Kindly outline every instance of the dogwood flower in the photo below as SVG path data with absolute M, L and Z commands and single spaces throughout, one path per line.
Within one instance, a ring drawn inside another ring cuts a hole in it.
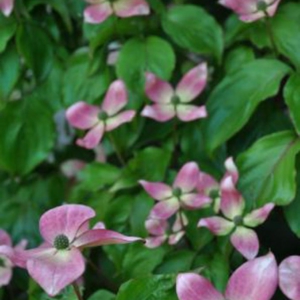
M 180 81 L 175 90 L 173 88 L 169 83 L 157 78 L 153 73 L 146 73 L 146 87 L 145 89 L 146 95 L 156 104 L 152 105 L 147 105 L 142 111 L 142 116 L 148 117 L 160 122 L 165 122 L 177 116 L 182 121 L 187 122 L 206 117 L 207 113 L 205 106 L 197 106 L 188 104 L 198 96 L 199 96 L 206 86 L 208 73 L 206 63 L 202 63 L 190 70 Z
M 19 251 L 21 251 L 26 248 L 27 242 L 28 241 L 22 240 L 17 246 L 13 247 L 11 239 L 9 235 L 5 231 L 0 229 L 0 287 L 7 285 L 10 281 L 12 276 L 12 270 L 14 266 L 20 266 L 18 262 L 18 257 Z
M 177 213 L 175 221 L 170 230 L 169 229 L 169 224 L 167 220 L 161 219 L 154 219 L 150 218 L 145 221 L 145 226 L 151 237 L 146 238 L 146 242 L 145 246 L 149 248 L 155 248 L 161 246 L 167 239 L 169 245 L 174 245 L 178 243 L 185 234 L 184 227 L 188 224 L 188 220 L 184 213 L 180 212 L 182 213 Z
M 213 234 L 221 236 L 232 233 L 230 239 L 232 244 L 238 252 L 239 251 L 246 259 L 253 259 L 258 254 L 259 246 L 259 241 L 256 232 L 251 229 L 263 223 L 267 218 L 274 207 L 274 203 L 269 203 L 258 209 L 254 210 L 244 216 L 245 202 L 241 194 L 236 190 L 235 185 L 238 179 L 238 172 L 231 158 L 226 161 L 227 172 L 221 182 L 221 193 L 220 210 L 226 218 L 216 216 L 200 219 L 197 227 L 207 227 Z
M 84 18 L 85 22 L 90 23 L 101 23 L 107 19 L 110 16 L 114 14 L 120 18 L 124 18 L 141 15 L 147 15 L 151 12 L 148 3 L 144 0 L 87 0 L 91 5 L 86 8 L 84 12 Z
M 279 267 L 279 285 L 281 290 L 289 299 L 294 300 L 299 300 L 300 298 L 300 256 L 290 256 L 282 261 Z
M 26 268 L 33 279 L 51 296 L 57 295 L 61 290 L 81 277 L 85 269 L 85 261 L 81 252 L 83 248 L 111 244 L 120 244 L 129 243 L 143 240 L 136 237 L 129 237 L 113 231 L 104 229 L 103 223 L 97 223 L 94 229 L 89 229 L 89 220 L 95 216 L 94 210 L 84 205 L 63 205 L 52 209 L 43 214 L 40 220 L 40 232 L 45 241 L 40 247 L 27 251 L 23 255 L 26 260 Z
M 149 216 L 150 219 L 167 219 L 176 213 L 181 207 L 185 209 L 198 209 L 206 206 L 210 204 L 211 200 L 208 196 L 195 192 L 199 174 L 199 170 L 197 164 L 194 162 L 189 162 L 184 165 L 179 172 L 176 177 L 172 187 L 160 182 L 149 182 L 141 179 L 139 182 L 148 194 L 156 200 L 159 201 L 152 209 Z
M 96 147 L 102 139 L 104 132 L 111 131 L 123 124 L 131 121 L 135 115 L 135 111 L 131 110 L 127 110 L 122 112 L 119 111 L 128 103 L 126 88 L 122 80 L 115 80 L 110 86 L 102 104 L 100 107 L 87 104 L 81 101 L 76 103 L 69 108 L 66 113 L 66 118 L 72 126 L 79 129 L 89 130 L 83 139 L 77 139 L 76 144 L 87 149 L 92 149 Z
M 177 280 L 176 289 L 179 300 L 270 300 L 274 294 L 276 290 L 278 282 L 278 269 L 274 254 L 270 253 L 266 255 L 247 262 L 238 268 L 231 276 L 228 282 L 225 293 L 223 296 L 207 279 L 202 276 L 192 273 L 182 273 L 177 276 Z
M 0 9 L 4 15 L 8 17 L 12 12 L 14 5 L 14 0 L 0 0 Z
M 219 3 L 224 6 L 228 7 L 238 14 L 240 19 L 245 22 L 252 22 L 265 17 L 273 17 L 276 12 L 278 5 L 281 0 L 220 0 Z

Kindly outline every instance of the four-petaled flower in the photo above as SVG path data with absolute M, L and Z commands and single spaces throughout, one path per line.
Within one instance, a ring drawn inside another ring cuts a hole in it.
M 269 254 L 247 262 L 241 266 L 231 275 L 226 288 L 225 295 L 222 295 L 205 277 L 192 273 L 183 273 L 178 275 L 177 280 L 176 289 L 179 300 L 261 300 L 270 300 L 274 294 L 276 290 L 278 282 L 278 269 L 276 261 L 273 254 L 269 252 Z
M 278 5 L 281 0 L 219 0 L 219 3 L 231 9 L 236 12 L 239 16 L 240 20 L 247 22 L 252 22 L 265 17 L 273 17 L 276 12 Z
M 77 139 L 76 143 L 80 146 L 89 149 L 95 148 L 101 140 L 104 132 L 113 130 L 123 124 L 131 121 L 135 115 L 135 110 L 127 110 L 120 113 L 119 112 L 127 103 L 127 92 L 124 83 L 120 80 L 116 80 L 111 84 L 103 102 L 101 106 L 99 107 L 87 104 L 81 101 L 76 103 L 69 108 L 66 113 L 66 117 L 70 124 L 76 128 L 85 130 L 89 130 L 83 139 Z
M 206 206 L 211 203 L 211 199 L 206 195 L 197 193 L 195 190 L 199 176 L 199 170 L 197 164 L 193 162 L 189 162 L 183 166 L 177 175 L 172 187 L 160 182 L 151 182 L 140 180 L 139 182 L 150 196 L 159 201 L 152 209 L 149 216 L 150 219 L 167 219 L 176 213 L 181 207 L 185 209 L 198 209 Z
M 0 287 L 9 284 L 10 281 L 12 276 L 12 268 L 15 266 L 20 266 L 18 257 L 20 252 L 26 247 L 27 243 L 27 241 L 23 240 L 17 245 L 14 247 L 12 246 L 12 242 L 10 237 L 5 231 L 0 229 Z
M 124 18 L 141 15 L 146 15 L 150 14 L 150 9 L 148 3 L 144 0 L 87 0 L 91 5 L 86 8 L 84 12 L 84 18 L 85 22 L 90 23 L 101 23 L 107 19 L 110 16 L 114 14 L 120 18 Z
M 217 216 L 200 219 L 197 227 L 207 227 L 214 235 L 226 235 L 232 232 L 230 239 L 233 246 L 247 259 L 252 259 L 257 256 L 259 248 L 259 241 L 256 232 L 250 228 L 256 227 L 265 221 L 274 207 L 274 203 L 269 203 L 258 209 L 254 210 L 244 216 L 245 202 L 241 194 L 236 190 L 235 185 L 238 179 L 238 174 L 232 160 L 227 161 L 227 167 L 232 169 L 227 171 L 221 182 L 221 193 L 220 210 L 226 218 Z
M 188 224 L 188 220 L 184 213 L 181 212 L 176 214 L 176 218 L 170 230 L 169 229 L 169 224 L 167 220 L 161 219 L 152 219 L 150 218 L 146 220 L 145 225 L 147 230 L 151 237 L 146 238 L 146 242 L 145 246 L 149 248 L 154 248 L 158 247 L 162 244 L 167 240 L 169 245 L 174 245 L 178 243 L 184 235 L 185 233 L 184 227 Z
M 33 279 L 51 296 L 55 296 L 64 288 L 78 279 L 83 273 L 85 269 L 85 261 L 81 251 L 83 248 L 111 244 L 120 244 L 129 243 L 143 240 L 136 237 L 129 237 L 113 231 L 104 229 L 103 226 L 98 224 L 95 228 L 89 230 L 89 220 L 95 216 L 94 210 L 84 205 L 64 205 L 50 210 L 43 214 L 40 220 L 40 232 L 45 241 L 40 247 L 25 252 L 23 256 L 26 261 L 26 268 Z
M 12 12 L 14 5 L 14 0 L 0 0 L 0 12 L 1 10 L 3 14 L 8 17 Z
M 169 83 L 157 78 L 153 73 L 146 73 L 146 86 L 145 90 L 146 94 L 155 104 L 153 105 L 148 105 L 142 110 L 142 115 L 156 120 L 160 122 L 165 122 L 177 116 L 182 121 L 187 122 L 206 117 L 207 113 L 205 106 L 197 106 L 188 104 L 193 100 L 203 91 L 206 85 L 208 72 L 206 63 L 202 63 L 189 71 L 180 81 L 175 90 L 173 88 Z

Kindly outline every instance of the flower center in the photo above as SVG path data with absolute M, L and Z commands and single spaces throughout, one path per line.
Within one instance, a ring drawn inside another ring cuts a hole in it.
M 5 268 L 6 267 L 5 262 L 5 260 L 4 259 L 0 257 L 0 268 Z
M 174 95 L 171 100 L 171 103 L 176 106 L 177 105 L 180 103 L 180 98 L 176 95 Z
M 243 225 L 243 217 L 241 216 L 237 216 L 235 217 L 234 217 L 233 221 L 236 226 Z
M 209 193 L 209 197 L 213 199 L 215 199 L 219 197 L 219 190 L 215 189 L 211 190 Z
M 69 241 L 68 237 L 66 235 L 62 234 L 57 236 L 56 236 L 54 240 L 54 247 L 58 250 L 63 250 L 68 248 L 70 244 Z
M 182 192 L 180 188 L 175 188 L 173 191 L 173 196 L 179 198 L 182 194 Z
M 103 111 L 99 113 L 98 118 L 102 121 L 104 121 L 108 119 L 108 114 L 105 112 Z
M 261 11 L 265 12 L 266 11 L 268 6 L 266 2 L 264 1 L 258 1 L 257 4 L 257 10 L 260 11 Z

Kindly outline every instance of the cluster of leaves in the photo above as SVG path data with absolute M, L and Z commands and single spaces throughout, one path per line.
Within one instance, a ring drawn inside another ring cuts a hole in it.
M 138 180 L 171 182 L 179 168 L 188 161 L 196 161 L 201 169 L 219 179 L 224 172 L 224 160 L 231 155 L 235 158 L 240 172 L 239 189 L 243 194 L 249 211 L 271 201 L 279 206 L 272 214 L 270 220 L 258 230 L 263 249 L 271 248 L 279 260 L 288 255 L 299 253 L 299 242 L 293 234 L 300 238 L 300 161 L 296 158 L 300 148 L 300 52 L 300 4 L 295 1 L 283 1 L 273 19 L 269 20 L 276 48 L 275 50 L 264 20 L 247 24 L 215 1 L 170 1 L 148 0 L 152 13 L 148 16 L 120 19 L 113 15 L 101 24 L 84 24 L 82 14 L 86 5 L 83 1 L 59 0 L 16 0 L 13 14 L 9 18 L 0 14 L 0 225 L 16 239 L 27 238 L 31 247 L 39 244 L 38 219 L 44 211 L 64 202 L 85 204 L 93 207 L 107 227 L 131 235 L 146 237 L 145 221 L 154 203 L 138 184 Z M 224 289 L 232 269 L 241 264 L 243 258 L 232 250 L 227 238 L 215 238 L 205 229 L 196 229 L 199 218 L 211 215 L 211 210 L 188 212 L 187 238 L 175 247 L 164 245 L 155 249 L 148 249 L 139 244 L 111 246 L 93 250 L 89 254 L 97 268 L 89 266 L 85 279 L 85 296 L 90 300 L 154 299 L 177 300 L 174 287 L 176 273 L 202 268 L 218 289 Z M 150 71 L 165 80 L 176 83 L 188 69 L 205 60 L 211 70 L 208 86 L 197 102 L 206 104 L 209 118 L 188 123 L 176 122 L 158 123 L 138 115 L 133 122 L 119 128 L 112 133 L 118 153 L 105 136 L 102 146 L 107 161 L 95 162 L 95 152 L 77 147 L 74 142 L 75 132 L 66 124 L 64 110 L 79 100 L 98 105 L 112 80 L 119 78 L 125 82 L 129 92 L 129 107 L 139 112 L 148 100 L 144 92 L 145 72 Z M 17 270 L 9 287 L 0 290 L 0 299 L 49 299 L 22 271 Z M 71 159 L 81 159 L 86 166 L 71 179 L 63 175 L 61 165 Z M 75 299 L 71 289 L 56 299 Z M 108 58 L 117 52 L 118 56 L 114 64 L 108 63 Z M 121 164 L 117 158 L 121 154 L 125 163 Z M 279 293 L 276 299 L 283 299 Z

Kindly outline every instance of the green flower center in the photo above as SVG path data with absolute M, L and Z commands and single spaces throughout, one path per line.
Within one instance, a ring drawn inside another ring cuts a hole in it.
M 0 257 L 0 268 L 5 268 L 6 264 L 5 266 L 5 260 L 4 259 Z
M 258 1 L 257 5 L 257 9 L 258 11 L 262 11 L 264 12 L 266 11 L 268 6 L 266 2 L 264 1 Z
M 69 241 L 68 237 L 66 235 L 62 234 L 57 236 L 56 236 L 54 240 L 54 247 L 58 250 L 63 250 L 68 248 L 70 244 Z
M 220 190 L 214 189 L 209 192 L 209 196 L 210 198 L 215 199 L 219 197 L 220 195 L 219 196 L 219 191 Z
M 178 105 L 180 102 L 180 98 L 176 95 L 174 95 L 171 100 L 171 103 L 174 105 Z
M 243 217 L 241 216 L 237 216 L 233 218 L 233 221 L 236 226 L 244 225 L 243 224 Z
M 180 188 L 175 188 L 173 191 L 173 196 L 179 198 L 182 194 L 182 192 Z
M 99 113 L 98 118 L 102 121 L 104 121 L 108 119 L 108 114 L 105 112 L 103 111 Z

